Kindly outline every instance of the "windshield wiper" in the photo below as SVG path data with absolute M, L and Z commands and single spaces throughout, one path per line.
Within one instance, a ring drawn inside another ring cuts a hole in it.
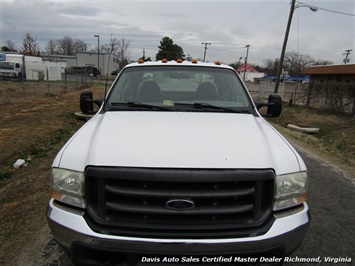
M 184 105 L 191 106 L 195 108 L 207 109 L 211 109 L 225 111 L 235 113 L 246 113 L 250 114 L 252 113 L 248 110 L 244 109 L 241 110 L 225 107 L 214 105 L 213 105 L 206 103 L 197 103 L 199 102 L 191 104 L 185 103 L 175 103 L 176 106 L 180 105 Z
M 171 109 L 161 106 L 146 104 L 138 102 L 114 102 L 110 103 L 112 107 L 135 107 L 148 109 L 153 110 L 158 110 L 171 111 Z

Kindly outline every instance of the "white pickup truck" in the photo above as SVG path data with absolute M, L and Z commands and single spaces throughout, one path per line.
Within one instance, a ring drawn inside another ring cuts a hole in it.
M 307 230 L 310 220 L 307 198 L 307 169 L 302 159 L 292 146 L 260 115 L 258 109 L 265 105 L 267 109 L 266 116 L 275 117 L 280 115 L 282 102 L 278 95 L 270 95 L 268 103 L 254 102 L 234 68 L 218 63 L 210 63 L 162 60 L 157 62 L 140 62 L 127 65 L 119 74 L 96 113 L 63 147 L 53 162 L 51 174 L 52 197 L 49 203 L 47 214 L 48 222 L 55 238 L 77 265 L 134 265 L 147 262 L 163 262 L 169 257 L 175 263 L 189 260 L 193 262 L 243 262 L 260 263 L 271 260 L 280 262 L 279 258 L 294 251 L 300 244 Z M 93 113 L 91 94 L 86 91 L 81 94 L 81 108 L 84 113 Z

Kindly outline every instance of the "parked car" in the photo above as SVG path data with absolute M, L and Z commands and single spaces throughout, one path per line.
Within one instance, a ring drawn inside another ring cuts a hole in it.
M 75 74 L 90 75 L 94 77 L 101 75 L 101 72 L 96 67 L 89 65 L 85 65 L 87 66 L 74 66 L 67 70 L 67 73 L 71 74 Z

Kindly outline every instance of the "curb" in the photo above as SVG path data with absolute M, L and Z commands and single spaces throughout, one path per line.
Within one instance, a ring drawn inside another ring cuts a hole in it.
M 288 128 L 292 130 L 293 130 L 305 133 L 313 134 L 318 133 L 320 129 L 318 128 L 307 127 L 303 126 L 299 126 L 291 124 L 288 124 L 287 127 Z
M 93 114 L 85 114 L 81 112 L 75 112 L 74 114 L 76 118 L 83 120 L 89 121 L 88 120 L 93 117 Z

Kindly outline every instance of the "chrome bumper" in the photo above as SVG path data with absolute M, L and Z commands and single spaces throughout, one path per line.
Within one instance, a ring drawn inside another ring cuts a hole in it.
M 275 222 L 267 233 L 261 236 L 225 239 L 163 239 L 126 237 L 100 234 L 95 232 L 87 225 L 82 212 L 69 211 L 51 199 L 48 206 L 47 215 L 48 224 L 55 238 L 66 250 L 71 251 L 73 243 L 78 243 L 89 246 L 92 248 L 113 250 L 124 253 L 151 254 L 155 253 L 164 254 L 178 254 L 182 255 L 199 254 L 237 254 L 250 253 L 255 254 L 259 251 L 268 250 L 281 247 L 285 254 L 289 254 L 299 246 L 307 230 L 310 220 L 307 203 L 292 213 L 282 213 L 275 216 Z

